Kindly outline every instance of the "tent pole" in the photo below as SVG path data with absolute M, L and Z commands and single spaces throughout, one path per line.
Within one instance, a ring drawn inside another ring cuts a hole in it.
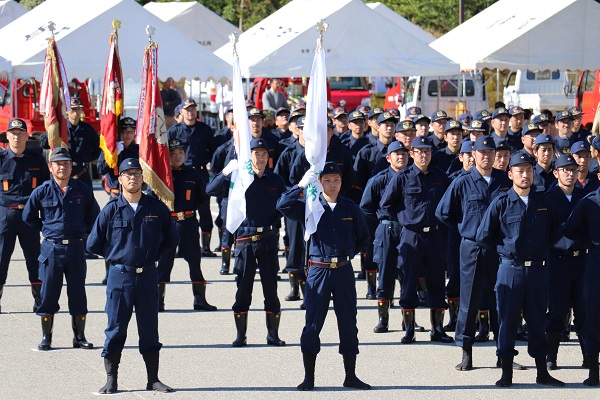
M 496 102 L 500 101 L 499 100 L 499 93 L 500 79 L 500 75 L 499 70 L 500 69 L 496 68 Z

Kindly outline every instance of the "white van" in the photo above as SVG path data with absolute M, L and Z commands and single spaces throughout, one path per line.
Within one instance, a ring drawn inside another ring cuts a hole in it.
M 407 81 L 402 104 L 402 115 L 404 116 L 407 109 L 413 106 L 419 106 L 425 115 L 430 116 L 437 110 L 444 110 L 450 117 L 457 118 L 461 113 L 468 112 L 472 114 L 480 110 L 489 108 L 483 74 L 479 73 L 464 73 L 460 75 L 435 77 L 410 76 Z
M 542 110 L 547 109 L 555 113 L 559 111 L 565 110 L 575 105 L 575 94 L 572 88 L 572 82 L 577 82 L 577 73 L 556 70 L 552 71 L 548 70 L 539 71 L 523 70 L 511 71 L 506 81 L 503 93 L 503 100 L 507 107 L 513 106 L 519 106 L 525 109 L 532 109 L 534 114 L 539 114 Z

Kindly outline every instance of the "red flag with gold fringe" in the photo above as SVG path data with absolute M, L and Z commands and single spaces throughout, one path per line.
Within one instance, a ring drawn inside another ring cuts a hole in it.
M 119 122 L 120 118 L 123 113 L 123 79 L 118 47 L 118 31 L 121 22 L 115 19 L 112 23 L 113 30 L 110 36 L 110 48 L 105 71 L 102 95 L 100 130 L 100 148 L 102 149 L 107 164 L 110 168 L 117 169 L 118 158 L 117 143 L 119 135 Z
M 173 181 L 171 170 L 166 127 L 158 78 L 158 45 L 152 41 L 146 48 L 144 59 L 142 77 L 142 84 L 139 103 L 136 139 L 139 145 L 140 161 L 143 171 L 144 180 L 152 189 L 157 196 L 172 210 L 174 205 Z
M 48 44 L 45 59 L 40 98 L 40 112 L 44 117 L 44 121 L 45 127 L 48 133 L 48 142 L 51 149 L 58 147 L 63 147 L 68 148 L 68 132 L 66 111 L 70 109 L 70 97 L 68 87 L 68 80 L 64 66 L 54 37 L 53 36 L 48 39 Z

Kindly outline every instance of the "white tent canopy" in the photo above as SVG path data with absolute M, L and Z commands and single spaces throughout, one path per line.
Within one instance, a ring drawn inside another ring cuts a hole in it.
M 229 41 L 228 36 L 235 31 L 239 31 L 236 27 L 203 5 L 195 1 L 189 2 L 175 2 L 165 3 L 151 2 L 143 7 L 164 21 L 176 27 L 199 43 L 212 51 L 219 48 Z
M 11 67 L 11 63 L 7 60 L 3 58 L 0 55 L 0 74 L 8 72 L 10 72 L 12 68 Z
M 242 34 L 237 47 L 243 73 L 247 76 L 309 76 L 311 69 L 318 33 L 315 28 L 315 23 L 324 18 L 330 26 L 324 36 L 324 45 L 326 52 L 328 76 L 365 76 L 442 75 L 458 73 L 459 67 L 431 48 L 424 42 L 373 10 L 360 0 L 294 0 Z M 228 43 L 214 53 L 227 61 L 232 63 L 232 46 Z
M 0 55 L 11 61 L 13 66 L 13 75 L 18 78 L 32 77 L 41 78 L 48 37 L 49 37 L 48 22 L 52 20 L 56 24 L 55 36 L 69 78 L 92 79 L 97 80 L 103 78 L 109 47 L 109 35 L 112 29 L 111 23 L 116 18 L 122 23 L 119 33 L 120 54 L 124 78 L 132 77 L 136 80 L 141 79 L 143 55 L 149 40 L 145 32 L 147 24 L 157 28 L 152 38 L 159 46 L 159 75 L 163 80 L 170 75 L 177 80 L 182 77 L 218 80 L 231 74 L 231 67 L 191 38 L 146 10 L 133 0 L 48 0 L 0 30 L 0 37 L 12 39 L 0 41 Z
M 597 69 L 600 65 L 600 4 L 593 0 L 500 0 L 432 43 L 431 47 L 458 63 L 464 71 L 485 68 L 542 70 L 547 69 Z
M 429 44 L 429 43 L 433 42 L 436 38 L 432 35 L 396 12 L 385 5 L 379 2 L 375 2 L 373 3 L 367 3 L 367 6 L 396 24 L 422 41 Z
M 4 27 L 11 22 L 17 19 L 29 11 L 24 7 L 15 1 L 11 0 L 0 0 L 0 28 Z

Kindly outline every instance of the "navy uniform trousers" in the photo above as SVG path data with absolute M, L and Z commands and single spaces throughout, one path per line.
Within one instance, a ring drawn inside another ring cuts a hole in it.
M 199 205 L 198 209 L 199 219 L 198 227 L 199 225 L 202 232 L 207 234 L 211 234 L 214 226 L 210 209 L 210 202 L 206 202 Z M 194 169 L 201 175 L 205 182 L 209 182 L 210 178 L 206 166 L 195 166 Z
M 373 261 L 378 264 L 378 277 L 377 300 L 392 300 L 394 295 L 395 280 L 399 277 L 398 270 L 398 246 L 400 241 L 401 227 L 398 221 L 390 220 L 381 220 L 375 234 L 373 243 L 374 245 L 374 254 Z
M 144 354 L 159 351 L 162 346 L 158 337 L 158 302 L 157 269 L 154 263 L 142 268 L 142 272 L 138 273 L 137 268 L 120 264 L 112 264 L 109 269 L 106 292 L 107 298 L 105 311 L 108 317 L 108 325 L 105 331 L 106 339 L 102 353 L 102 358 L 111 353 L 121 353 L 126 342 L 128 325 L 135 306 L 139 340 L 139 353 Z
M 547 306 L 546 267 L 540 263 L 527 267 L 512 260 L 501 258 L 495 288 L 497 298 L 498 316 L 500 322 L 497 347 L 497 356 L 504 358 L 513 357 L 519 353 L 514 349 L 518 326 L 520 321 L 521 309 L 528 326 L 528 354 L 533 358 L 543 358 L 547 356 L 549 350 L 545 336 L 546 322 L 545 313 Z
M 590 248 L 589 252 L 587 256 L 587 260 L 584 278 L 584 289 L 583 291 L 585 303 L 585 310 L 586 320 L 583 328 L 585 351 L 589 354 L 600 353 L 600 268 L 597 267 L 600 265 L 600 248 Z
M 302 223 L 288 218 L 285 218 L 289 241 L 289 253 L 286 262 L 286 271 L 289 273 L 297 273 L 299 281 L 306 281 L 306 276 L 304 268 L 305 262 L 305 254 L 304 229 Z
M 357 312 L 357 298 L 354 273 L 351 264 L 349 263 L 339 268 L 335 269 L 318 268 L 311 265 L 308 272 L 304 302 L 306 307 L 305 325 L 301 337 L 301 347 L 302 353 L 317 355 L 320 351 L 320 340 L 319 336 L 328 312 L 330 301 L 333 294 L 333 305 L 337 320 L 338 332 L 340 341 L 339 353 L 343 355 L 355 355 L 359 354 L 358 345 Z
M 252 293 L 256 270 L 259 269 L 264 298 L 264 310 L 268 313 L 279 314 L 281 310 L 280 303 L 277 294 L 277 274 L 279 269 L 278 260 L 278 235 L 273 235 L 255 242 L 236 243 L 234 271 L 237 275 L 237 290 L 234 304 L 232 310 L 236 313 L 243 313 L 248 312 L 252 299 Z
M 193 217 L 179 221 L 175 221 L 175 226 L 180 239 L 179 246 L 179 252 L 182 258 L 188 263 L 190 279 L 194 283 L 201 283 L 205 282 L 201 267 L 200 235 L 198 229 L 198 221 L 194 215 Z M 158 282 L 170 282 L 171 274 L 174 264 L 176 249 L 171 249 L 161 255 L 158 265 Z
M 40 235 L 39 231 L 25 223 L 22 218 L 22 209 L 13 209 L 6 207 L 0 206 L 0 285 L 4 285 L 6 282 L 10 261 L 16 244 L 17 237 L 22 248 L 30 283 L 39 283 L 38 272 L 38 262 L 37 257 L 40 253 Z

